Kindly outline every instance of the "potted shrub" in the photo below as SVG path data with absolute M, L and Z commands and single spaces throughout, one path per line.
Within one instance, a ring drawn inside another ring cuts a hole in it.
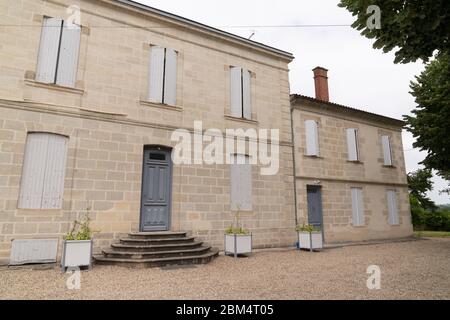
M 322 233 L 321 229 L 312 225 L 306 225 L 304 224 L 300 226 L 297 226 L 296 230 L 298 234 L 299 249 L 306 249 L 311 251 L 311 252 L 315 250 L 319 250 L 323 248 L 323 242 Z
M 236 259 L 239 254 L 250 254 L 252 251 L 252 235 L 240 225 L 239 220 L 239 209 L 236 214 L 234 223 L 225 230 L 225 254 L 233 254 Z
M 68 234 L 64 237 L 61 264 L 62 271 L 65 271 L 69 267 L 79 267 L 86 266 L 91 268 L 92 246 L 93 243 L 92 238 L 93 231 L 89 227 L 90 222 L 89 211 L 85 215 L 85 219 L 81 221 L 75 220 L 72 228 Z

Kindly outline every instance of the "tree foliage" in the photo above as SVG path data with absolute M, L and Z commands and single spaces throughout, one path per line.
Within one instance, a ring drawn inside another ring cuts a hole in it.
M 450 180 L 450 55 L 442 53 L 436 59 L 429 63 L 426 69 L 417 77 L 415 82 L 411 82 L 411 93 L 415 98 L 417 106 L 412 112 L 412 116 L 407 115 L 403 117 L 406 122 L 406 129 L 413 134 L 416 139 L 413 146 L 427 152 L 427 156 L 422 162 L 427 168 L 436 170 L 440 176 L 447 180 Z
M 341 0 L 339 6 L 345 8 L 353 14 L 357 19 L 351 26 L 360 31 L 362 35 L 370 39 L 376 39 L 373 45 L 374 48 L 388 52 L 394 49 L 398 49 L 395 53 L 395 63 L 406 63 L 420 59 L 426 62 L 431 57 L 435 51 L 441 52 L 448 51 L 450 45 L 449 41 L 450 31 L 450 0 Z M 367 8 L 371 5 L 377 5 L 381 10 L 381 29 L 369 28 L 367 21 L 370 17 L 372 12 L 367 13 Z
M 411 205 L 416 204 L 421 207 L 425 209 L 431 209 L 433 210 L 437 208 L 433 201 L 427 197 L 427 192 L 431 191 L 433 186 L 433 182 L 431 181 L 432 175 L 431 170 L 427 169 L 419 169 L 413 172 L 412 172 L 407 175 L 408 185 L 410 196 L 414 198 L 411 201 Z

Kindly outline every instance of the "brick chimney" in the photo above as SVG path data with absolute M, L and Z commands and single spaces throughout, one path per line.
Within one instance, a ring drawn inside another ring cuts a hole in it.
M 316 99 L 329 102 L 328 78 L 327 75 L 328 70 L 322 67 L 317 67 L 313 69 L 314 74 L 315 88 Z

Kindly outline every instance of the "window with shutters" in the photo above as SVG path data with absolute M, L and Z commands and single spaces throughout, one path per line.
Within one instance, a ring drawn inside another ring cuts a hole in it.
M 235 210 L 248 211 L 252 210 L 252 167 L 250 163 L 249 156 L 240 154 L 236 154 L 232 156 L 233 161 L 230 170 L 230 180 L 231 184 L 230 189 L 231 210 Z
M 70 87 L 74 87 L 76 82 L 81 29 L 79 26 L 57 18 L 45 17 L 42 28 L 36 75 L 36 81 Z
M 28 133 L 27 138 L 25 152 L 24 156 L 18 207 L 25 209 L 60 209 L 62 204 L 67 153 L 68 138 L 62 135 L 47 133 Z
M 383 135 L 381 138 L 382 148 L 383 152 L 384 164 L 386 166 L 392 166 L 393 164 L 392 157 L 392 153 L 391 146 L 390 137 L 386 135 Z
M 398 225 L 399 223 L 398 211 L 396 190 L 387 190 L 387 196 L 388 216 L 388 223 L 391 225 Z
M 365 222 L 364 214 L 363 195 L 362 188 L 351 188 L 352 211 L 353 225 L 354 226 L 364 226 Z
M 347 142 L 348 156 L 348 160 L 351 161 L 359 161 L 358 139 L 358 133 L 357 129 L 351 128 L 347 128 L 349 129 L 346 129 Z
M 306 120 L 305 123 L 305 135 L 306 143 L 305 154 L 308 156 L 314 156 L 318 157 L 319 155 L 319 142 L 318 123 L 314 120 Z
M 230 96 L 231 106 L 231 116 L 239 118 L 252 119 L 251 98 L 251 72 L 242 68 L 232 66 L 230 69 L 230 90 L 231 98 Z
M 175 50 L 158 46 L 151 46 L 150 50 L 149 79 L 148 98 L 150 102 L 159 103 L 174 106 L 176 105 L 177 75 L 177 53 Z

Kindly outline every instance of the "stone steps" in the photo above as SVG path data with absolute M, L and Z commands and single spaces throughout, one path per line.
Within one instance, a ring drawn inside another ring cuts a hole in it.
M 185 232 L 147 232 L 143 233 L 130 233 L 126 238 L 121 238 L 119 243 L 112 244 L 111 248 L 103 250 L 102 255 L 97 255 L 93 257 L 96 264 L 116 265 L 130 267 L 158 267 L 170 265 L 202 264 L 207 263 L 219 254 L 217 250 L 205 245 L 200 241 L 195 241 L 195 237 L 188 237 Z

